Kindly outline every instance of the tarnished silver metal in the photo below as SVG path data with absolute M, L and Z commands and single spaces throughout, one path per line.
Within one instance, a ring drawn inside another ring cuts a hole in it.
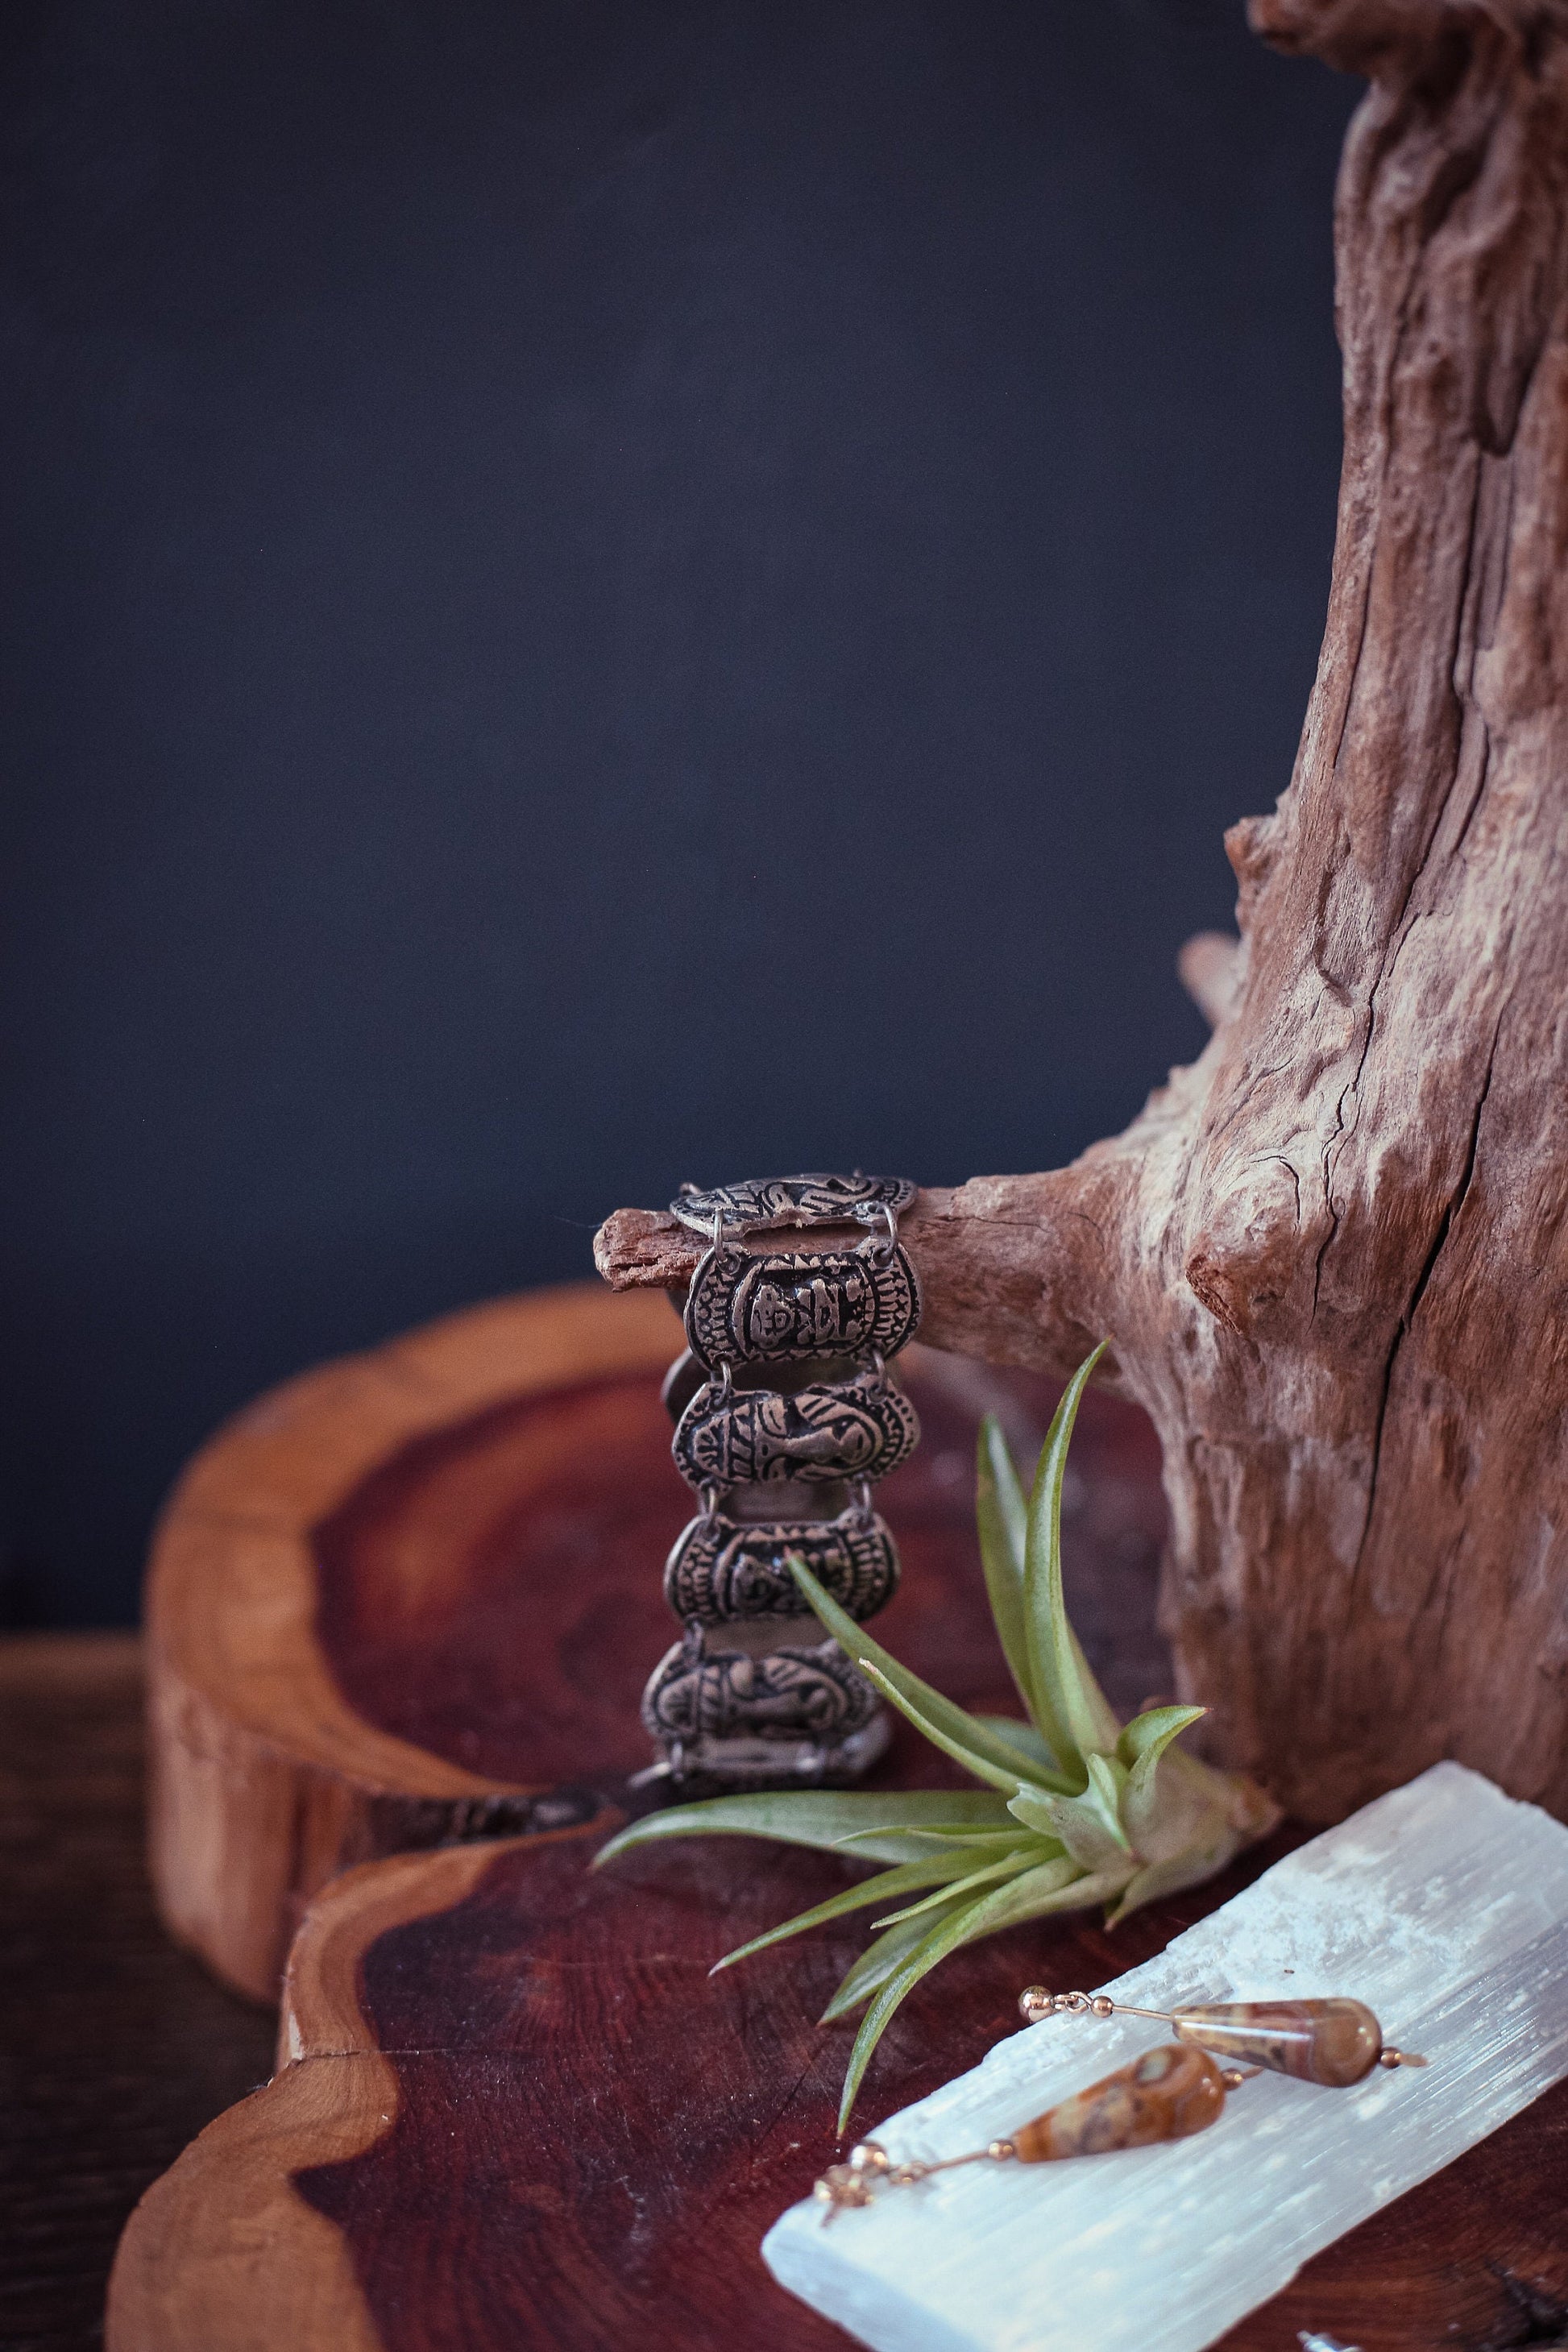
M 752 1524 L 734 1520 L 710 1507 L 685 1528 L 671 1551 L 665 1570 L 664 1596 L 678 1617 L 709 1625 L 730 1622 L 805 1617 L 810 1612 L 785 1563 L 795 1553 L 834 1599 L 858 1622 L 882 1608 L 897 1589 L 900 1561 L 891 1534 L 879 1515 L 858 1503 L 831 1520 L 781 1519 Z
M 721 1738 L 706 1736 L 686 1740 L 653 1733 L 660 1759 L 633 1779 L 633 1787 L 668 1780 L 684 1792 L 700 1793 L 786 1787 L 846 1787 L 859 1780 L 886 1752 L 891 1737 L 888 1709 L 879 1706 L 866 1723 L 838 1738 L 810 1737 L 781 1740 L 741 1732 Z
M 710 1369 L 731 1363 L 797 1361 L 824 1355 L 893 1354 L 913 1336 L 921 1319 L 921 1297 L 914 1266 L 894 1236 L 891 1242 L 872 1235 L 847 1250 L 817 1253 L 794 1252 L 761 1255 L 731 1242 L 718 1243 L 703 1256 L 692 1278 L 684 1312 L 689 1350 Z
M 881 1479 L 900 1465 L 919 1443 L 920 1426 L 914 1408 L 901 1391 L 868 1371 L 844 1382 L 811 1384 L 792 1394 L 732 1391 L 727 1397 L 718 1384 L 710 1381 L 691 1399 L 676 1430 L 672 1449 L 678 1469 L 695 1488 L 711 1482 L 721 1486 L 788 1481 L 808 1484 Z
M 891 1534 L 872 1506 L 870 1485 L 905 1460 L 920 1438 L 914 1408 L 887 1377 L 887 1361 L 915 1335 L 921 1306 L 918 1276 L 898 1236 L 898 1215 L 916 1196 L 913 1182 L 854 1174 L 814 1173 L 682 1191 L 672 1212 L 708 1243 L 685 1301 L 688 1350 L 671 1369 L 663 1394 L 675 1425 L 674 1459 L 700 1498 L 700 1513 L 680 1534 L 665 1566 L 665 1594 L 685 1633 L 655 1670 L 643 1698 L 643 1719 L 661 1756 L 647 1776 L 723 1788 L 844 1784 L 858 1778 L 887 1747 L 890 1723 L 872 1687 L 837 1644 L 822 1641 L 787 1563 L 795 1555 L 857 1622 L 880 1609 L 897 1587 L 900 1562 Z M 823 1228 L 817 1248 L 782 1245 L 756 1236 Z
M 878 1710 L 877 1695 L 833 1642 L 780 1647 L 758 1656 L 737 1651 L 709 1651 L 700 1636 L 674 1646 L 653 1672 L 642 1701 L 643 1721 L 652 1736 L 665 1743 L 678 1742 L 689 1752 L 697 1743 L 741 1737 L 780 1744 L 803 1740 L 835 1743 L 868 1725 Z
M 850 1175 L 816 1172 L 780 1178 L 756 1179 L 708 1188 L 685 1187 L 670 1206 L 672 1214 L 694 1230 L 710 1234 L 716 1214 L 726 1231 L 733 1234 L 879 1219 L 884 1207 L 895 1217 L 913 1200 L 918 1187 L 909 1180 L 869 1177 L 857 1171 Z

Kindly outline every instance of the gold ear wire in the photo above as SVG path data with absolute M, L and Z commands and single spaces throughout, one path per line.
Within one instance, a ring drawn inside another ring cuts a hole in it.
M 894 2162 L 881 2144 L 871 2140 L 855 2145 L 846 2163 L 831 2167 L 814 2185 L 813 2197 L 826 2208 L 822 2218 L 825 2227 L 839 2210 L 871 2204 L 875 2184 L 879 2180 L 889 2186 L 912 2185 L 936 2173 L 981 2161 L 1007 2161 L 1018 2153 L 1013 2141 L 997 2138 L 984 2148 L 944 2160 Z
M 1353 2088 L 1376 2068 L 1425 2067 L 1425 2058 L 1384 2043 L 1379 2021 L 1366 2004 L 1346 1996 L 1185 2005 L 1171 2012 L 1160 2012 L 1080 1991 L 1054 1994 L 1043 1986 L 1027 1986 L 1018 1998 L 1019 2013 L 1029 2025 L 1059 2012 L 1104 2018 L 1121 2013 L 1169 2023 L 1179 2040 L 1251 2064 L 1330 2088 Z
M 993 2139 L 985 2147 L 944 2159 L 895 2162 L 879 2142 L 863 2142 L 852 2149 L 847 2162 L 830 2168 L 814 2187 L 826 2226 L 842 2210 L 870 2205 L 878 2186 L 910 2186 L 942 2171 L 982 2161 L 1040 2163 L 1105 2153 L 1187 2137 L 1218 2120 L 1228 2091 L 1248 2077 L 1242 2069 L 1220 2069 L 1207 2053 L 1194 2045 L 1174 2042 L 1163 2045 L 1053 2106 L 1005 2138 Z

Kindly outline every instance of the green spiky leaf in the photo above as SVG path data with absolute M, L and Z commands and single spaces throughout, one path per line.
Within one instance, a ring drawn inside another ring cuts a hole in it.
M 904 1997 L 942 1958 L 963 1944 L 1057 1910 L 1093 1903 L 1116 1891 L 1117 1882 L 1081 1875 L 1068 1859 L 1044 1864 L 954 1910 L 939 1921 L 888 1979 L 862 2021 L 850 2054 L 838 2117 L 838 2131 L 843 2134 L 871 2054 Z
M 982 1562 L 991 1609 L 1005 1656 L 1026 1708 L 1034 1709 L 1024 1596 L 1025 1560 L 1027 1502 L 1000 1425 L 994 1414 L 987 1413 L 981 1422 L 977 1444 L 976 1517 Z
M 1173 1706 L 1146 1711 L 1125 1728 L 1118 1745 L 1118 1756 L 1128 1769 L 1121 1809 L 1130 1835 L 1135 1842 L 1151 1828 L 1158 1801 L 1157 1778 L 1162 1761 L 1175 1738 L 1205 1712 L 1202 1707 Z
M 937 1922 L 938 1913 L 914 1921 L 905 1921 L 879 1934 L 847 1972 L 818 2021 L 823 2025 L 833 2023 L 849 2015 L 877 1993 Z M 948 1912 L 968 1906 L 949 1899 Z
M 897 1662 L 832 1600 L 798 1555 L 791 1555 L 788 1563 L 795 1581 L 821 1622 L 866 1676 L 934 1744 L 973 1775 L 1009 1796 L 1021 1785 L 1048 1785 L 1056 1778 L 1021 1750 L 1014 1748 Z
M 826 2024 L 865 2008 L 847 2071 L 842 2128 L 877 2043 L 907 1992 L 952 1951 L 1009 1925 L 1102 1902 L 1114 1906 L 1110 1924 L 1142 1904 L 1206 1878 L 1278 1820 L 1277 1809 L 1253 1783 L 1207 1766 L 1173 1744 L 1202 1710 L 1176 1706 L 1148 1709 L 1122 1730 L 1093 1675 L 1065 1612 L 1060 1560 L 1060 1505 L 1067 1451 L 1080 1397 L 1101 1349 L 1076 1374 L 1053 1421 L 1027 1504 L 1000 1430 L 989 1420 L 981 1433 L 977 1505 L 986 1581 L 1005 1654 L 1027 1712 L 1027 1721 L 970 1714 L 903 1667 L 847 1615 L 796 1559 L 791 1571 L 819 1621 L 873 1684 L 929 1741 L 984 1784 L 979 1790 L 911 1792 L 795 1790 L 727 1797 L 653 1812 L 622 1831 L 595 1857 L 601 1863 L 638 1845 L 696 1833 L 755 1834 L 888 1866 L 726 1955 L 722 1969 L 805 1931 L 907 1895 L 919 1898 L 875 1922 L 878 1930 L 823 2012 Z
M 909 1694 L 908 1684 L 917 1678 L 905 1676 L 894 1681 L 868 1655 L 855 1656 L 853 1663 L 883 1697 L 933 1745 L 963 1768 L 1005 1794 L 1035 1783 L 1033 1771 L 1021 1757 L 1011 1768 L 997 1766 L 976 1749 L 960 1741 L 930 1717 Z
M 954 1848 L 922 1861 L 904 1864 L 859 1882 L 727 1953 L 709 1972 L 715 1975 L 775 1943 L 857 1911 L 936 1885 L 944 1886 L 957 1881 L 961 1889 L 965 1880 L 965 1860 Z
M 1035 1762 L 1042 1786 L 1049 1782 L 1070 1786 L 1044 1738 L 1032 1722 L 1025 1722 L 1012 1717 L 976 1714 L 971 1719 Z
M 970 1872 L 966 1876 L 946 1882 L 939 1895 L 923 1899 L 873 1922 L 874 1928 L 885 1928 L 927 1914 L 952 1897 L 964 1895 L 995 1881 L 1011 1878 L 1047 1859 L 1047 1847 L 1055 1842 L 1033 1839 L 1022 1842 L 1013 1853 L 990 1859 Z
M 898 1792 L 794 1790 L 721 1797 L 651 1812 L 619 1831 L 593 1858 L 596 1868 L 635 1847 L 688 1835 L 721 1833 L 758 1836 L 832 1852 L 852 1834 L 858 1843 L 855 1859 L 902 1864 L 928 1858 L 928 1851 L 910 1833 L 929 1823 L 1005 1830 L 1010 1822 L 1004 1799 L 998 1794 L 972 1790 Z
M 1028 1658 L 1028 1677 L 1037 1723 L 1067 1772 L 1079 1771 L 1087 1756 L 1113 1750 L 1121 1727 L 1090 1672 L 1067 1617 L 1062 1584 L 1060 1545 L 1061 1501 L 1068 1446 L 1084 1390 L 1109 1341 L 1102 1341 L 1069 1381 L 1052 1422 L 1037 1470 L 1026 1524 L 1024 1600 Z
M 1020 1833 L 1017 1829 L 976 1831 L 956 1823 L 912 1829 L 905 1833 L 922 1842 L 953 1844 L 959 1843 L 976 1849 L 998 1849 L 1014 1847 L 1018 1843 Z M 859 1833 L 852 1832 L 836 1843 L 840 1851 L 859 1844 Z M 849 1853 L 846 1858 L 856 1859 L 863 1858 L 858 1853 Z
M 1167 1705 L 1149 1708 L 1131 1720 L 1123 1730 L 1117 1745 L 1118 1759 L 1132 1771 L 1152 1753 L 1162 1756 L 1173 1738 L 1189 1725 L 1202 1718 L 1206 1710 L 1199 1706 Z
M 1101 1756 L 1089 1757 L 1088 1784 L 1083 1794 L 1076 1798 L 1033 1790 L 1021 1791 L 1010 1803 L 1009 1811 L 1030 1829 L 1059 1839 L 1067 1851 L 1084 1871 L 1131 1871 L 1137 1867 L 1132 1846 L 1120 1817 L 1118 1783 Z

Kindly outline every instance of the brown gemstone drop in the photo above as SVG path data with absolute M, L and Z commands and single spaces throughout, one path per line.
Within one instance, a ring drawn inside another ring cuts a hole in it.
M 1226 2093 L 1219 2070 L 1202 2049 L 1166 2043 L 1069 2098 L 1010 2136 L 1019 2161 L 1041 2162 L 1132 2147 L 1189 2136 L 1215 2122 L 1223 2109 Z
M 1184 2042 L 1199 2045 L 1232 2063 L 1254 2064 L 1328 2087 L 1350 2087 L 1364 2079 L 1376 2064 L 1383 2048 L 1379 2021 L 1363 2003 L 1352 1999 L 1339 1997 L 1292 2001 L 1245 2002 L 1189 2007 L 1173 2013 L 1175 2033 Z

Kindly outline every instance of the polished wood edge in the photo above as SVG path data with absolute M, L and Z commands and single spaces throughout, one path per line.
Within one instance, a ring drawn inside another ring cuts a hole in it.
M 340 2231 L 304 2202 L 292 2183 L 298 2169 L 363 2156 L 392 2126 L 399 2108 L 396 2071 L 374 2042 L 361 2003 L 361 1964 L 384 1931 L 454 1908 L 470 1894 L 500 1855 L 600 1834 L 613 1821 L 562 1832 L 391 1857 L 345 1871 L 308 1906 L 289 1957 L 279 2021 L 278 2072 L 271 2084 L 216 2118 L 145 2194 L 126 2226 L 110 2275 L 105 2352 L 276 2352 L 282 2343 L 332 2343 L 335 2352 L 384 2352 Z
M 491 1304 L 444 1319 L 364 1357 L 325 1366 L 266 1394 L 228 1423 L 196 1454 L 177 1486 L 157 1528 L 144 1594 L 150 1675 L 218 1700 L 226 1716 L 246 1724 L 280 1752 L 329 1769 L 364 1773 L 367 1787 L 403 1790 L 421 1751 L 373 1730 L 341 1698 L 314 1640 L 318 1589 L 310 1531 L 379 1463 L 408 1442 L 505 1401 L 574 1381 L 665 1368 L 679 1333 L 666 1302 L 649 1296 L 616 1297 L 596 1284 L 579 1284 Z M 495 1785 L 425 1756 L 431 1794 L 475 1794 Z
M 290 2064 L 268 2085 L 216 2118 L 144 2194 L 124 2229 L 110 2276 L 105 2323 L 105 2352 L 277 2352 L 281 2345 L 331 2344 L 336 2352 L 385 2352 L 354 2275 L 351 2251 L 340 2231 L 300 2197 L 291 2177 L 302 2166 L 349 2159 L 365 2152 L 395 2120 L 399 2095 L 394 2068 L 374 2053 L 359 2052 Z
M 221 1655 L 191 1673 L 189 1636 L 166 1647 L 161 1624 L 149 1629 L 147 1654 L 150 1700 L 162 1736 L 193 1749 L 197 1758 L 211 1759 L 218 1744 L 254 1751 L 259 1769 L 273 1761 L 342 1778 L 366 1795 L 458 1800 L 520 1791 L 523 1787 L 475 1774 L 364 1720 L 342 1695 L 314 1634 L 318 1586 L 313 1555 L 306 1541 L 241 1528 L 175 1527 L 166 1532 L 162 1549 L 163 1622 L 184 1612 L 227 1635 Z
M 361 2000 L 361 1961 L 384 1930 L 450 1909 L 469 1895 L 501 1853 L 584 1832 L 580 1830 L 535 1839 L 491 1841 L 430 1853 L 406 1854 L 357 1866 L 336 1878 L 308 1907 L 289 1955 L 280 1999 L 277 2064 L 279 2069 L 321 2056 L 377 2051 Z
M 463 1808 L 535 1790 L 477 1775 L 366 1723 L 342 1695 L 315 1637 L 319 1591 L 311 1530 L 378 1464 L 404 1444 L 509 1400 L 597 1378 L 662 1371 L 680 1340 L 668 1304 L 653 1296 L 620 1298 L 588 1282 L 506 1299 L 446 1318 L 369 1354 L 325 1366 L 266 1394 L 223 1428 L 194 1459 L 172 1496 L 157 1531 L 146 1587 L 150 1864 L 161 1911 L 171 1932 L 247 1998 L 272 2001 L 300 1906 L 337 1872 L 403 1844 L 427 1848 L 463 1830 Z M 451 1808 L 453 1827 L 430 1813 Z

